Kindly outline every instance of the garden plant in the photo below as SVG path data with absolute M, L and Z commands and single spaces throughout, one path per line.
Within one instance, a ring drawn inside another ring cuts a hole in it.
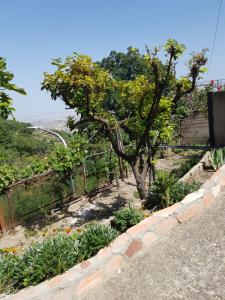
M 163 48 L 167 59 L 164 63 L 159 57 L 160 48 L 156 48 L 152 51 L 147 48 L 144 58 L 145 64 L 145 71 L 131 80 L 118 80 L 109 72 L 98 64 L 93 62 L 90 57 L 75 53 L 64 60 L 58 59 L 53 60 L 53 65 L 57 68 L 53 74 L 46 73 L 42 85 L 42 89 L 49 92 L 53 100 L 61 99 L 67 107 L 75 110 L 80 116 L 80 120 L 77 122 L 70 120 L 70 128 L 75 129 L 78 125 L 87 123 L 96 124 L 104 131 L 105 135 L 110 141 L 116 154 L 124 160 L 130 165 L 135 177 L 139 194 L 141 199 L 147 199 L 148 193 L 145 183 L 148 172 L 151 172 L 154 166 L 153 161 L 157 153 L 159 144 L 170 139 L 173 132 L 174 125 L 171 121 L 171 117 L 176 108 L 179 99 L 194 91 L 198 79 L 201 73 L 205 71 L 204 66 L 208 60 L 205 58 L 206 49 L 199 53 L 193 54 L 188 63 L 188 74 L 177 79 L 175 75 L 175 70 L 177 62 L 185 50 L 185 46 L 170 38 Z M 130 137 L 130 140 L 134 142 L 132 149 L 125 151 L 118 142 L 116 137 L 118 129 L 125 130 Z M 114 111 L 107 108 L 107 98 L 113 94 L 113 101 Z

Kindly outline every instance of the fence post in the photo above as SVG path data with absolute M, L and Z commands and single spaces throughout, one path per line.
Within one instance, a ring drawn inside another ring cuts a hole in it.
M 6 228 L 4 219 L 4 215 L 3 210 L 0 206 L 0 232 L 1 234 L 5 234 L 6 232 Z
M 84 190 L 85 195 L 87 192 L 87 187 L 86 172 L 86 164 L 85 166 L 86 162 L 86 160 L 85 158 L 83 165 L 83 176 Z
M 15 229 L 15 225 L 13 215 L 13 208 L 11 195 L 11 191 L 10 190 L 6 192 L 7 200 L 8 200 L 9 212 L 11 224 L 13 231 L 14 233 Z

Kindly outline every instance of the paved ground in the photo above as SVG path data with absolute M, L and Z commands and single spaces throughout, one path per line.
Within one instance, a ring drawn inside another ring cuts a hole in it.
M 194 300 L 225 299 L 225 189 L 220 195 L 218 200 L 215 205 L 202 215 L 191 220 L 188 223 L 178 226 L 170 232 L 170 234 L 163 238 L 147 251 L 129 262 L 125 268 L 102 286 L 90 292 L 84 299 L 87 300 L 132 300 L 189 299 Z

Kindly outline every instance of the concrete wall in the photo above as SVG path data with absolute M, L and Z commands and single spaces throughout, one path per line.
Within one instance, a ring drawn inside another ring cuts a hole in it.
M 185 119 L 184 119 L 181 125 L 181 134 L 180 143 L 181 145 L 202 144 L 207 144 L 209 137 L 209 132 L 208 119 L 206 114 L 200 113 L 195 113 Z

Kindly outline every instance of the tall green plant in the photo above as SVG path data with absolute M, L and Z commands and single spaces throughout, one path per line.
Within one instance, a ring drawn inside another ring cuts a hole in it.
M 220 148 L 218 149 L 214 149 L 211 151 L 210 160 L 213 167 L 215 171 L 216 170 L 224 164 L 225 164 L 225 148 Z

